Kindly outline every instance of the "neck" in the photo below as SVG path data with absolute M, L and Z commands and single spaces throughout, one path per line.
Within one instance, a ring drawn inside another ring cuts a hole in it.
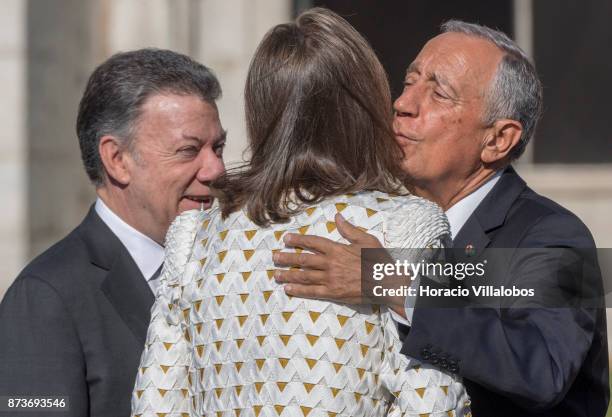
M 416 195 L 430 200 L 441 206 L 444 211 L 448 210 L 452 206 L 475 191 L 479 188 L 495 175 L 496 169 L 492 168 L 486 168 L 481 166 L 469 174 L 459 179 L 451 177 L 445 179 L 434 181 L 429 184 L 413 185 L 412 192 Z
M 96 194 L 112 212 L 116 214 L 120 219 L 135 229 L 147 236 L 161 245 L 163 245 L 163 240 L 164 236 L 156 236 L 155 231 L 143 227 L 141 216 L 137 216 L 132 207 L 128 202 L 129 196 L 121 189 L 112 185 L 103 185 L 96 188 Z

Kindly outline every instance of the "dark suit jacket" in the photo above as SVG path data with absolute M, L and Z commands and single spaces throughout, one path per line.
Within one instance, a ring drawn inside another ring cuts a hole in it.
M 51 414 L 61 416 L 121 417 L 130 415 L 130 400 L 149 321 L 154 295 L 126 249 L 97 215 L 92 207 L 83 222 L 66 237 L 34 260 L 24 269 L 9 289 L 0 305 L 0 396 L 46 395 L 69 397 L 69 412 Z M 38 412 L 11 413 L 3 415 L 34 417 L 51 415 L 42 410 Z
M 419 309 L 418 299 L 411 328 L 402 350 L 407 355 L 445 367 L 462 375 L 471 398 L 474 417 L 531 416 L 578 416 L 605 417 L 609 398 L 607 346 L 605 312 L 603 308 L 583 309 L 564 308 L 502 309 L 491 308 Z M 586 226 L 572 213 L 531 190 L 512 168 L 507 168 L 498 182 L 473 213 L 452 243 L 455 248 L 466 248 L 470 243 L 478 251 L 488 248 L 594 248 L 594 242 Z M 530 276 L 533 284 L 544 283 L 550 277 L 537 274 Z M 517 270 L 509 275 L 509 287 L 523 271 Z

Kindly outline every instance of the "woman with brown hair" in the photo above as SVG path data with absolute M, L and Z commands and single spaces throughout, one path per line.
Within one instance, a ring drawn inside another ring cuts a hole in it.
M 401 355 L 397 330 L 388 310 L 370 305 L 356 307 L 287 296 L 274 280 L 272 254 L 279 250 L 300 252 L 300 248 L 286 249 L 281 238 L 288 232 L 314 234 L 341 241 L 333 218 L 338 212 L 391 247 L 418 248 L 440 246 L 448 236 L 447 220 L 436 205 L 403 192 L 399 164 L 402 154 L 391 130 L 391 100 L 385 72 L 368 44 L 344 19 L 325 9 L 313 9 L 300 15 L 294 23 L 275 26 L 263 39 L 252 61 L 247 78 L 245 96 L 250 158 L 245 165 L 229 172 L 214 185 L 220 203 L 207 212 L 187 212 L 176 219 L 167 235 L 167 255 L 133 397 L 133 416 L 156 416 L 381 416 L 392 412 L 408 416 L 462 416 L 469 412 L 469 400 L 458 378 Z

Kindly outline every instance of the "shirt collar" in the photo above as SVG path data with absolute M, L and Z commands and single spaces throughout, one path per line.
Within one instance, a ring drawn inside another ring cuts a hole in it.
M 97 198 L 95 205 L 95 210 L 98 215 L 117 237 L 126 248 L 142 274 L 148 282 L 162 264 L 164 259 L 164 248 L 152 239 L 137 230 L 125 222 L 117 215 L 103 202 L 101 198 Z
M 471 215 L 486 196 L 491 190 L 501 177 L 503 170 L 499 170 L 485 183 L 473 192 L 456 203 L 448 209 L 445 213 L 448 219 L 451 231 L 451 235 L 452 239 L 455 239 L 461 229 Z

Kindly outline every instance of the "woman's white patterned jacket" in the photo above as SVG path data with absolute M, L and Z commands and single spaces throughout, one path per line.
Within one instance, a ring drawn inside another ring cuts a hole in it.
M 449 237 L 446 217 L 436 205 L 414 196 L 396 197 L 374 191 L 331 198 L 294 216 L 289 223 L 259 228 L 241 210 L 223 220 L 218 207 L 205 212 L 190 211 L 179 216 L 170 228 L 166 243 L 166 259 L 132 399 L 132 415 L 146 417 L 204 416 L 221 417 L 325 417 L 402 415 L 407 416 L 461 416 L 469 414 L 469 400 L 459 378 L 400 354 L 401 345 L 395 323 L 386 309 L 373 306 L 352 306 L 287 296 L 273 278 L 273 251 L 295 251 L 286 249 L 281 237 L 288 232 L 316 235 L 343 242 L 333 218 L 338 211 L 349 221 L 378 238 L 386 247 L 407 248 L 439 247 Z

